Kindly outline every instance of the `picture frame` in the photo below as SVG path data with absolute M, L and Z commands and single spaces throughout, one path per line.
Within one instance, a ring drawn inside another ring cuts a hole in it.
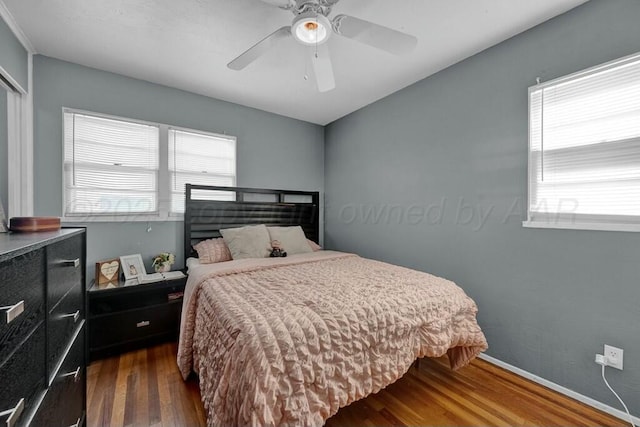
M 121 256 L 120 259 L 121 268 L 125 278 L 125 280 L 138 279 L 146 275 L 146 270 L 142 258 L 140 254 L 134 254 L 132 255 Z
M 96 262 L 95 265 L 95 283 L 100 285 L 101 284 L 116 282 L 119 280 L 120 264 L 120 260 L 116 258 L 108 260 Z

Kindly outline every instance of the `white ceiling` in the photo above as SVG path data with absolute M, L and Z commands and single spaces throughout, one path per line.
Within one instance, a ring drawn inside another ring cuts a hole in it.
M 225 64 L 279 27 L 290 25 L 293 14 L 257 0 L 4 0 L 5 4 L 38 53 L 105 70 L 324 125 L 574 7 L 587 0 L 343 0 L 335 6 L 330 17 L 343 13 L 409 33 L 419 38 L 416 50 L 406 56 L 398 57 L 339 36 L 333 37 L 328 41 L 336 79 L 336 89 L 319 94 L 309 69 L 309 79 L 305 80 L 305 48 L 292 39 L 286 40 L 242 71 L 229 70 Z

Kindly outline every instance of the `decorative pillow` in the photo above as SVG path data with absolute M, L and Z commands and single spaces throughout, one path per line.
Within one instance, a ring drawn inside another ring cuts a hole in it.
M 220 231 L 229 250 L 233 259 L 256 258 L 264 258 L 269 256 L 271 245 L 271 239 L 265 225 L 257 225 L 255 226 L 247 226 L 238 228 L 222 229 Z
M 187 271 L 188 271 L 199 266 L 203 264 L 203 263 L 200 262 L 199 258 L 191 257 L 190 257 L 186 259 L 186 263 Z
M 320 245 L 313 241 L 309 239 L 307 239 L 307 241 L 309 245 L 314 252 L 317 251 L 322 250 L 322 248 Z
M 313 251 L 307 240 L 303 230 L 300 226 L 294 226 L 292 227 L 267 227 L 271 240 L 276 240 L 280 242 L 282 249 L 290 255 L 304 253 L 309 253 Z
M 205 264 L 229 261 L 233 259 L 229 250 L 229 249 L 222 238 L 215 238 L 202 241 L 195 245 L 194 248 L 198 253 L 198 258 L 201 264 Z

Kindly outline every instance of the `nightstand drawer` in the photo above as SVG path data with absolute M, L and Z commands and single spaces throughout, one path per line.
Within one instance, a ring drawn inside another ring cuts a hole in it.
M 173 303 L 122 312 L 94 317 L 90 321 L 90 348 L 97 349 L 148 338 L 152 336 L 177 332 L 179 326 L 182 301 L 178 301 Z
M 42 356 L 45 350 L 45 340 L 44 325 L 37 329 L 17 351 L 4 363 L 0 367 L 0 412 L 16 407 L 22 398 L 24 405 L 20 415 L 16 414 L 15 417 L 18 421 L 16 425 L 20 426 L 24 424 L 27 414 L 31 412 L 36 401 L 45 389 L 45 368 Z M 8 417 L 1 417 L 0 424 L 5 425 Z M 20 413 L 20 408 L 15 411 Z
M 129 288 L 125 287 L 116 291 L 107 291 L 90 293 L 90 316 L 102 315 L 164 304 L 173 302 L 182 299 L 182 293 L 183 295 L 186 279 L 167 282 L 137 285 Z M 122 291 L 130 291 L 130 293 L 123 297 Z
M 53 370 L 58 363 L 70 341 L 71 338 L 84 318 L 84 309 L 82 287 L 81 283 L 79 283 L 69 291 L 49 315 L 48 324 L 48 351 L 47 364 L 49 375 L 53 374 Z
M 52 426 L 67 427 L 75 424 L 84 417 L 84 388 L 85 366 L 84 330 L 81 330 L 51 384 L 44 399 L 32 421 L 31 426 Z
M 51 310 L 72 287 L 82 281 L 83 261 L 83 235 L 78 235 L 62 241 L 55 243 L 47 247 L 47 258 L 48 296 L 49 310 Z
M 0 365 L 9 356 L 33 329 L 44 320 L 44 250 L 40 249 L 14 258 L 0 264 L 0 282 L 2 290 L 0 294 L 0 317 Z

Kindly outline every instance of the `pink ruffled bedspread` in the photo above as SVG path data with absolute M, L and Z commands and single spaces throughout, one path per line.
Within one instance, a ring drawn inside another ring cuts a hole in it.
M 199 267 L 191 271 L 184 300 L 178 357 L 178 365 L 185 379 L 193 369 L 199 376 L 202 398 L 210 426 L 320 426 L 340 408 L 379 390 L 399 379 L 417 357 L 436 357 L 447 353 L 453 370 L 462 367 L 487 348 L 486 340 L 476 320 L 477 307 L 464 291 L 450 281 L 417 271 L 338 252 L 321 251 L 282 259 L 241 260 Z

